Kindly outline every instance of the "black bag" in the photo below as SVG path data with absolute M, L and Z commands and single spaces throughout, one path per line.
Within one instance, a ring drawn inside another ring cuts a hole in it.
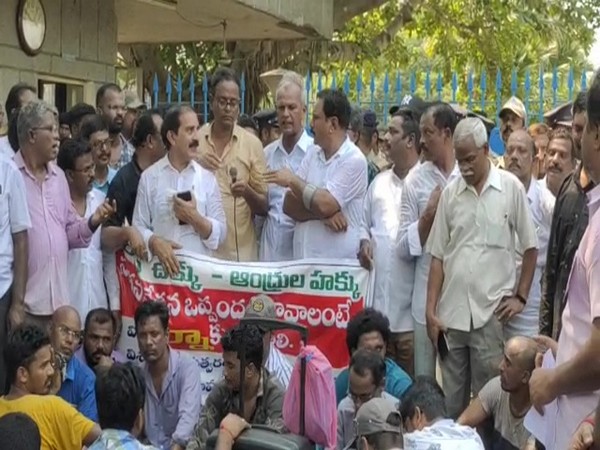
M 301 436 L 289 433 L 281 433 L 267 426 L 255 425 L 245 431 L 234 441 L 233 450 L 313 450 L 315 445 L 303 436 L 305 428 L 304 420 L 305 414 L 305 400 L 304 395 L 305 389 L 306 361 L 303 357 L 301 361 L 301 382 L 300 423 Z M 273 319 L 251 318 L 243 318 L 239 323 L 256 325 L 271 331 L 289 329 L 299 332 L 306 346 L 308 334 L 306 327 Z M 219 431 L 217 429 L 208 437 L 206 450 L 215 450 Z M 244 380 L 245 368 L 245 352 L 243 348 L 240 360 L 241 370 L 240 381 Z M 243 399 L 243 385 L 240 386 L 239 396 Z

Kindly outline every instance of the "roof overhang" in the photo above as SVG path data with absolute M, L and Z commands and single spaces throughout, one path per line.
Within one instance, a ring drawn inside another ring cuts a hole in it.
M 116 0 L 116 15 L 118 19 L 118 44 L 200 42 L 223 40 L 223 22 L 226 21 L 226 37 L 227 41 L 242 40 L 279 40 L 313 38 L 331 38 L 333 31 L 333 0 Z

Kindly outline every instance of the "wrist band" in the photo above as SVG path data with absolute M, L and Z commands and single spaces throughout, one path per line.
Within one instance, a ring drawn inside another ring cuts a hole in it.
M 304 207 L 309 211 L 312 203 L 312 200 L 317 189 L 317 187 L 311 184 L 306 184 L 306 185 L 303 190 L 302 195 L 302 199 Z
M 527 303 L 527 300 L 521 295 L 517 293 L 517 294 L 513 295 L 524 305 L 528 304 Z
M 586 423 L 592 425 L 590 426 L 595 427 L 595 419 L 592 417 L 588 417 L 582 421 L 582 423 Z

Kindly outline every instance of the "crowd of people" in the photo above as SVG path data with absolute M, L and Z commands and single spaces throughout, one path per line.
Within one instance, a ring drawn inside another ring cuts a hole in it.
M 135 334 L 143 363 L 135 366 L 115 347 L 123 328 L 115 253 L 128 246 L 143 261 L 156 257 L 171 277 L 179 273 L 178 249 L 237 262 L 278 262 L 310 258 L 356 260 L 375 276 L 372 303 L 349 321 L 345 335 L 350 365 L 336 375 L 337 449 L 584 449 L 600 443 L 595 425 L 600 388 L 600 332 L 597 309 L 600 249 L 600 72 L 574 101 L 549 113 L 547 123 L 528 126 L 527 110 L 518 98 L 509 99 L 498 114 L 505 154 L 498 156 L 488 146 L 493 120 L 451 104 L 408 97 L 392 108 L 384 130 L 373 111 L 353 107 L 343 91 L 328 89 L 318 92 L 308 133 L 305 121 L 308 104 L 301 75 L 285 72 L 274 95 L 275 110 L 240 117 L 240 81 L 230 69 L 218 69 L 210 80 L 211 117 L 207 122 L 187 105 L 153 110 L 114 83 L 98 89 L 95 106 L 80 103 L 61 115 L 28 85 L 16 84 L 6 96 L 7 134 L 0 138 L 0 384 L 0 448 L 53 450 L 88 449 L 230 449 L 246 428 L 256 423 L 284 433 L 283 402 L 293 369 L 266 329 L 239 323 L 222 335 L 223 378 L 203 401 L 200 366 L 190 355 L 169 347 L 169 308 L 160 301 L 143 301 L 134 313 Z M 277 318 L 275 305 L 269 296 L 256 295 L 246 303 L 246 317 Z M 534 433 L 524 425 L 526 414 L 546 408 L 544 433 Z

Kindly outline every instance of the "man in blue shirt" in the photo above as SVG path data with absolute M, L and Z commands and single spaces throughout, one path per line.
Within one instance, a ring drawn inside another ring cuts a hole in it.
M 356 350 L 365 349 L 377 352 L 385 359 L 386 371 L 384 391 L 399 399 L 412 383 L 412 378 L 390 358 L 386 358 L 386 350 L 391 334 L 389 321 L 387 317 L 380 312 L 372 308 L 366 308 L 351 319 L 347 327 L 346 341 L 349 353 L 352 356 Z M 349 372 L 347 368 L 340 372 L 336 380 L 336 396 L 338 405 L 348 394 L 349 378 Z
M 55 388 L 58 388 L 57 395 L 74 406 L 80 412 L 94 422 L 98 422 L 98 416 L 95 393 L 95 373 L 77 358 L 72 357 L 81 340 L 81 321 L 77 310 L 69 306 L 62 306 L 55 310 L 50 325 L 50 333 L 51 341 L 57 360 L 57 366 Z

